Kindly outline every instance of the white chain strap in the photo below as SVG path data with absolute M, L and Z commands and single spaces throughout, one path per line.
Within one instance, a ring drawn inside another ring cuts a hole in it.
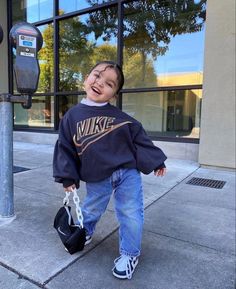
M 75 188 L 73 191 L 73 200 L 76 207 L 76 214 L 80 227 L 83 228 L 83 217 L 80 205 L 80 200 L 76 190 Z M 63 198 L 63 202 L 64 206 L 68 206 L 69 202 L 70 191 L 69 193 L 69 191 L 65 191 L 66 195 L 64 199 Z
M 65 191 L 66 196 L 65 197 L 63 200 L 63 205 L 66 206 L 69 204 L 69 200 L 70 192 L 69 191 Z

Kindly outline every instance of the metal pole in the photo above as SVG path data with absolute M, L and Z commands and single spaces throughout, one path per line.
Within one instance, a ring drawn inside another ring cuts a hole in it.
M 14 218 L 14 202 L 13 197 L 14 199 L 13 180 L 13 105 L 11 102 L 2 100 L 4 101 L 0 101 L 0 220 L 7 218 Z

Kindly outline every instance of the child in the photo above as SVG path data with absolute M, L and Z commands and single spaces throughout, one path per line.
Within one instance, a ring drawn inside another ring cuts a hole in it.
M 86 182 L 87 194 L 82 207 L 82 211 L 84 219 L 84 226 L 86 230 L 86 245 L 90 242 L 97 223 L 107 206 L 112 193 L 114 193 L 115 209 L 119 224 L 119 243 L 120 257 L 114 261 L 113 275 L 122 279 L 130 279 L 138 263 L 138 258 L 140 254 L 143 223 L 143 196 L 140 172 L 147 174 L 153 171 L 156 176 L 163 176 L 166 171 L 164 163 L 166 156 L 158 147 L 154 146 L 139 122 L 108 102 L 117 95 L 123 86 L 124 78 L 122 70 L 116 63 L 109 61 L 103 61 L 95 65 L 86 78 L 84 83 L 86 96 L 80 103 L 69 110 L 60 122 L 59 137 L 55 147 L 53 165 L 53 173 L 56 182 L 62 183 L 65 191 L 73 191 L 74 187 L 78 189 L 80 180 Z

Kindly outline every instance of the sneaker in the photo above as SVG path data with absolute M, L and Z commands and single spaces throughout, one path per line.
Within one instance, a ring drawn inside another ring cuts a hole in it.
M 121 279 L 131 279 L 135 269 L 138 263 L 138 257 L 131 257 L 126 255 L 122 255 L 114 261 L 115 265 L 113 269 L 112 270 L 114 276 Z
M 90 235 L 86 235 L 86 237 L 85 246 L 89 244 L 92 240 L 92 236 Z
M 87 245 L 92 241 L 92 236 L 88 235 L 86 235 L 86 240 L 84 245 L 86 246 Z M 67 248 L 65 246 L 64 248 L 66 252 L 69 252 Z

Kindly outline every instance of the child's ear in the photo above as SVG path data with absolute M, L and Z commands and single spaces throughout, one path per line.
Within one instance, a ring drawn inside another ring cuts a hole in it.
M 117 92 L 113 97 L 116 101 L 117 100 L 119 95 Z

